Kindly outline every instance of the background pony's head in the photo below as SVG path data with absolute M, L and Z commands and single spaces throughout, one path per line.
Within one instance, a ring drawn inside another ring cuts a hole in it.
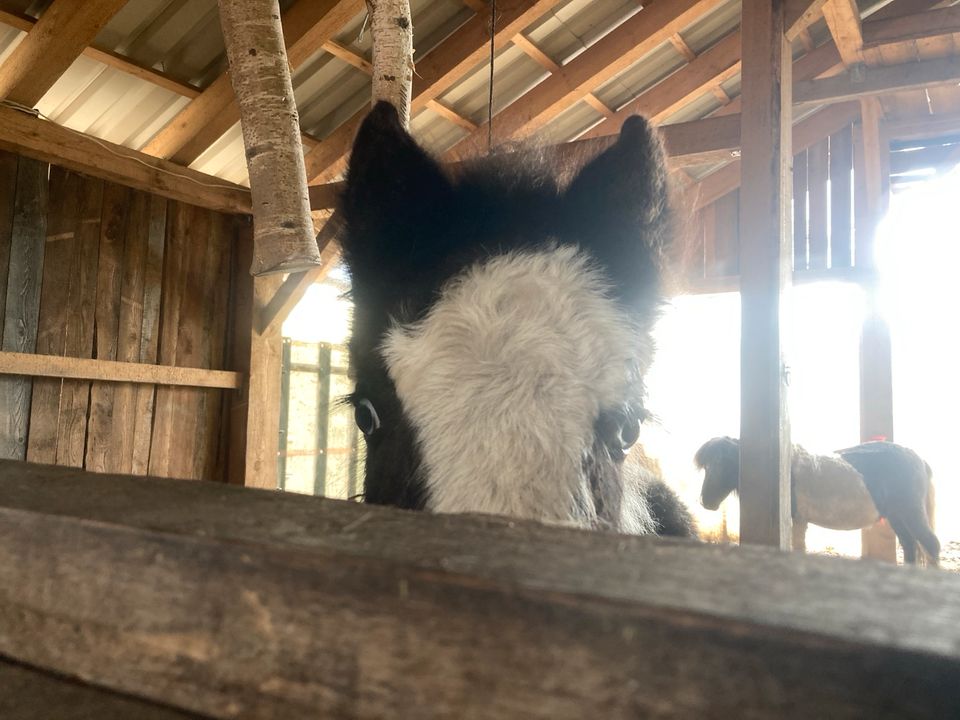
M 650 527 L 642 496 L 622 474 L 623 455 L 636 440 L 643 417 L 643 378 L 652 360 L 651 330 L 660 304 L 660 257 L 668 232 L 667 180 L 661 143 L 645 119 L 628 119 L 617 142 L 587 165 L 563 188 L 545 163 L 533 164 L 525 153 L 500 154 L 465 166 L 452 177 L 405 133 L 392 106 L 380 102 L 364 122 L 354 146 L 343 203 L 346 226 L 342 249 L 352 277 L 355 314 L 350 350 L 357 383 L 351 399 L 367 442 L 366 501 L 445 512 L 474 511 L 631 530 Z

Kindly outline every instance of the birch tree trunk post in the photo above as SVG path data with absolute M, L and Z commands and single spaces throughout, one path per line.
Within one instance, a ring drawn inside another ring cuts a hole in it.
M 219 0 L 220 19 L 229 63 L 231 81 L 238 102 L 252 197 L 254 233 L 254 251 L 251 272 L 255 276 L 303 270 L 321 263 L 310 213 L 299 121 L 282 31 L 278 0 Z
M 412 86 L 414 66 L 413 57 L 413 26 L 409 0 L 366 0 L 370 17 L 373 46 L 372 101 L 374 105 L 381 100 L 389 101 L 397 110 L 404 127 L 409 127 Z

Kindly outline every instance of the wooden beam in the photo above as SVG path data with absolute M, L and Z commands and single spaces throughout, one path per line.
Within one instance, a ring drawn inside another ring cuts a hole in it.
M 373 69 L 372 64 L 361 55 L 333 40 L 327 40 L 321 46 L 323 50 L 335 56 L 367 74 L 372 74 Z
M 785 13 L 786 37 L 791 41 L 807 31 L 807 28 L 822 16 L 824 6 L 828 0 L 787 0 Z
M 863 61 L 863 39 L 861 27 L 860 13 L 855 0 L 829 0 L 822 8 L 825 20 L 835 43 L 839 51 L 844 64 L 849 66 Z
M 472 121 L 458 113 L 438 100 L 432 100 L 427 103 L 427 108 L 439 115 L 450 122 L 468 131 L 476 130 L 478 126 Z
M 473 17 L 424 57 L 417 61 L 410 115 L 414 116 L 489 56 L 489 13 Z M 358 128 L 367 112 L 365 107 L 333 132 L 305 156 L 307 175 L 311 183 L 316 184 L 328 182 L 341 174 Z M 498 13 L 494 43 L 497 50 L 512 42 L 527 27 L 558 4 L 561 0 L 498 0 L 497 7 Z
M 782 297 L 789 288 L 792 258 L 791 223 L 791 76 L 792 64 L 789 44 L 785 36 L 785 3 L 779 0 L 744 0 L 742 14 L 743 57 L 742 92 L 742 135 L 751 139 L 742 149 L 743 178 L 740 203 L 741 349 L 740 476 L 741 521 L 740 534 L 742 544 L 762 544 L 789 550 L 791 531 L 790 437 L 787 404 L 786 372 L 783 356 Z
M 880 311 L 877 283 L 873 282 L 866 287 L 867 310 L 862 326 L 860 342 L 860 432 L 862 441 L 879 439 L 894 440 L 892 345 L 889 326 Z M 872 270 L 876 269 L 875 246 L 876 228 L 887 206 L 887 187 L 882 156 L 888 153 L 887 141 L 882 132 L 880 103 L 875 97 L 861 101 L 861 123 L 854 128 L 854 174 L 857 185 L 856 210 L 856 250 L 858 266 Z M 896 538 L 888 524 L 879 524 L 861 531 L 863 556 L 896 564 Z
M 513 43 L 529 57 L 539 64 L 550 73 L 559 73 L 563 68 L 542 51 L 523 34 L 520 33 L 513 38 Z M 592 93 L 588 93 L 584 98 L 585 102 L 604 117 L 609 117 L 614 113 L 611 109 Z M 467 130 L 477 130 L 475 126 Z
M 561 71 L 562 67 L 540 49 L 522 33 L 519 33 L 512 38 L 514 44 L 529 57 L 551 73 L 556 73 Z
M 27 35 L 0 67 L 0 97 L 32 108 L 40 100 L 90 43 L 113 16 L 126 4 L 127 0 L 54 0 Z
M 8 107 L 0 107 L 0 148 L 62 166 L 83 173 L 172 199 L 224 212 L 246 214 L 250 212 L 250 193 L 246 188 L 109 142 L 94 138 Z
M 0 352 L 0 375 L 15 375 L 133 383 L 231 389 L 238 389 L 243 381 L 242 375 L 235 372 L 139 363 L 10 352 Z
M 84 680 L 106 689 L 214 718 L 300 718 L 364 716 L 502 717 L 578 719 L 604 708 L 603 718 L 953 717 L 960 683 L 960 608 L 945 599 L 960 595 L 960 578 L 948 572 L 910 572 L 871 563 L 660 539 L 584 532 L 492 517 L 445 516 L 207 483 L 86 473 L 75 469 L 0 461 L 0 654 L 36 668 Z
M 683 38 L 680 33 L 675 33 L 669 37 L 669 41 L 679 54 L 685 58 L 688 63 L 696 59 L 696 55 Z
M 794 102 L 799 105 L 810 103 L 820 104 L 845 101 L 868 96 L 877 96 L 892 92 L 919 89 L 944 85 L 956 85 L 960 79 L 960 57 L 945 58 L 878 67 L 856 66 L 841 74 L 826 78 L 796 83 L 794 87 Z
M 614 115 L 584 134 L 584 138 L 598 137 L 617 134 L 627 118 L 635 114 L 643 114 L 655 123 L 660 123 L 684 105 L 697 98 L 740 72 L 740 32 L 735 31 L 698 56 L 691 62 L 620 108 Z
M 157 157 L 171 159 L 183 165 L 188 165 L 239 120 L 239 109 L 234 100 L 233 91 L 228 73 L 224 72 L 195 99 L 184 108 L 148 142 L 142 151 Z M 300 66 L 345 24 L 364 9 L 364 0 L 299 0 L 282 17 L 288 60 L 294 69 Z
M 247 390 L 244 486 L 274 490 L 279 487 L 278 468 L 281 378 L 281 361 L 282 343 L 280 323 L 273 323 L 267 331 L 260 333 L 259 323 L 264 311 L 283 283 L 282 274 L 254 277 L 254 301 L 248 331 L 250 336 L 249 375 Z M 250 228 L 245 228 L 244 233 L 251 232 Z
M 633 16 L 564 66 L 561 72 L 552 75 L 499 113 L 494 123 L 493 138 L 496 142 L 529 136 L 565 110 L 583 99 L 585 95 L 627 68 L 662 43 L 722 4 L 722 0 L 675 0 L 669 3 L 654 3 Z M 446 155 L 451 159 L 466 159 L 486 148 L 488 128 L 484 125 L 452 148 Z
M 885 131 L 889 139 L 922 139 L 960 132 L 960 112 L 944 113 L 931 116 L 927 114 L 911 117 L 899 117 L 885 120 Z
M 960 7 L 951 7 L 883 20 L 865 21 L 862 28 L 864 46 L 869 48 L 914 41 L 920 39 L 960 33 Z
M 134 77 L 148 82 L 185 97 L 194 98 L 200 94 L 200 90 L 190 84 L 178 79 L 167 73 L 137 64 L 119 53 L 94 46 L 87 46 L 82 53 L 86 57 L 114 68 Z M 28 34 L 38 21 L 29 16 L 2 10 L 0 10 L 0 22 Z

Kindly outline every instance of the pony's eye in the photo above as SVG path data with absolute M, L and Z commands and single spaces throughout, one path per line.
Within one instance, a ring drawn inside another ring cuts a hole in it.
M 363 434 L 369 437 L 380 427 L 380 420 L 376 411 L 372 403 L 366 399 L 361 399 L 356 403 L 355 410 L 355 421 L 357 426 Z
M 619 435 L 622 449 L 627 450 L 633 446 L 638 441 L 640 430 L 640 419 L 630 415 L 621 426 Z

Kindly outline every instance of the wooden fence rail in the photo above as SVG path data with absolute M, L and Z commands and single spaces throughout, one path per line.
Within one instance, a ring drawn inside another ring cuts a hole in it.
M 72 469 L 4 461 L 0 463 L 0 656 L 119 692 L 215 718 L 418 717 L 667 718 L 960 717 L 960 578 L 945 572 L 645 538 L 618 537 L 493 518 L 438 516 L 212 484 L 91 474 Z M 38 693 L 33 717 L 54 717 L 37 711 L 48 698 Z

